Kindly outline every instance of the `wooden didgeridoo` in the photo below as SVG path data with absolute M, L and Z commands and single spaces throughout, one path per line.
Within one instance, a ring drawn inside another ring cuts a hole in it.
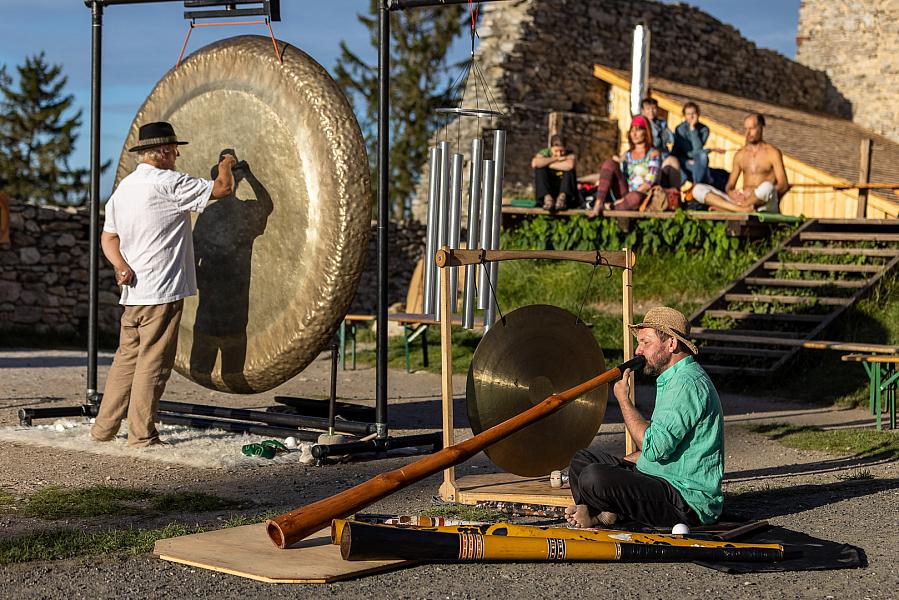
M 557 411 L 569 402 L 595 388 L 620 378 L 626 369 L 637 370 L 645 364 L 644 356 L 636 356 L 620 365 L 576 386 L 547 398 L 535 406 L 464 441 L 448 447 L 405 466 L 379 475 L 361 484 L 332 496 L 273 518 L 267 521 L 266 530 L 273 543 L 280 548 L 286 548 L 327 526 L 336 518 L 344 518 L 397 491 L 442 470 L 462 463 L 487 447 L 509 436 L 542 418 Z
M 609 561 L 632 562 L 687 562 L 700 560 L 711 562 L 737 561 L 742 562 L 769 562 L 784 559 L 783 547 L 775 544 L 707 547 L 698 545 L 678 546 L 663 544 L 629 543 L 551 538 L 497 536 L 478 533 L 447 533 L 436 531 L 365 524 L 349 521 L 342 529 L 340 543 L 342 558 L 346 560 L 415 560 L 476 562 L 487 561 Z

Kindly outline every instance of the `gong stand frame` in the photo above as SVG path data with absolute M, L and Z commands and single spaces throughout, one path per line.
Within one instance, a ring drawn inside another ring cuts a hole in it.
M 445 246 L 434 256 L 437 266 L 442 269 L 510 260 L 542 260 L 573 261 L 622 269 L 622 325 L 624 362 L 633 358 L 634 346 L 629 327 L 633 321 L 633 267 L 636 261 L 635 254 L 628 248 L 616 251 L 493 250 L 480 249 L 466 250 L 451 249 Z M 452 368 L 451 305 L 450 277 L 440 276 L 441 328 L 442 419 L 443 444 L 446 448 L 454 445 Z M 444 479 L 438 491 L 444 501 L 465 503 L 455 479 L 455 467 L 444 470 Z M 625 452 L 630 455 L 636 448 L 632 438 L 625 427 Z M 634 387 L 632 378 L 629 389 L 630 398 L 634 401 Z

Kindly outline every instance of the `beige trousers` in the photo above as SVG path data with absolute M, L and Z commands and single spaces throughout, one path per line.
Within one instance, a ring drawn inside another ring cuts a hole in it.
M 142 447 L 158 443 L 159 436 L 154 422 L 159 402 L 171 373 L 177 348 L 177 335 L 183 309 L 183 299 L 167 304 L 139 306 L 127 306 L 121 319 L 120 344 L 107 377 L 106 386 L 97 417 L 91 431 L 92 437 L 103 442 L 115 437 L 127 412 L 128 426 L 128 442 L 130 446 Z

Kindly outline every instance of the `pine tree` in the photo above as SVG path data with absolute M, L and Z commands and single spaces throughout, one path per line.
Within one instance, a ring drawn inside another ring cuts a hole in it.
M 428 142 L 441 122 L 433 110 L 450 102 L 450 82 L 446 54 L 453 41 L 464 29 L 462 17 L 465 6 L 442 6 L 391 12 L 390 151 L 390 168 L 389 172 L 391 212 L 401 216 L 406 202 L 414 193 L 420 169 L 427 159 Z M 365 101 L 365 112 L 362 122 L 373 174 L 372 185 L 373 194 L 377 189 L 376 165 L 378 96 L 377 63 L 369 65 L 340 41 L 341 54 L 336 67 L 336 80 L 350 99 Z M 369 29 L 373 48 L 378 48 L 378 6 L 381 0 L 370 0 L 369 14 L 358 14 L 357 19 Z
M 25 59 L 24 65 L 18 67 L 18 89 L 14 89 L 9 77 L 0 77 L 0 174 L 0 181 L 6 194 L 21 201 L 30 200 L 43 204 L 80 205 L 87 199 L 89 169 L 72 169 L 69 164 L 81 122 L 81 110 L 69 116 L 75 96 L 62 94 L 68 78 L 61 74 L 60 65 L 48 65 L 43 52 Z

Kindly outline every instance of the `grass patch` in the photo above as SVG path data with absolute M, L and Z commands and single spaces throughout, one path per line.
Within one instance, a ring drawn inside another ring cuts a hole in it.
M 0 539 L 0 565 L 41 560 L 59 560 L 87 556 L 109 556 L 132 555 L 150 552 L 155 542 L 161 539 L 197 533 L 217 529 L 216 527 L 189 526 L 177 523 L 171 523 L 161 528 L 153 529 L 140 529 L 134 528 L 91 531 L 82 529 L 45 530 L 11 539 Z M 232 516 L 223 522 L 222 528 L 229 528 L 259 523 L 281 513 L 276 510 L 259 515 L 242 515 Z
M 84 488 L 69 489 L 55 486 L 42 489 L 27 499 L 23 504 L 20 515 L 51 520 L 74 517 L 86 518 L 102 515 L 132 515 L 154 513 L 194 513 L 239 508 L 243 504 L 239 501 L 212 495 L 203 492 L 181 491 L 158 494 L 152 491 L 126 487 L 99 486 Z M 0 508 L 13 502 L 4 502 L 0 496 Z
M 750 431 L 761 434 L 792 448 L 803 450 L 814 450 L 836 455 L 849 455 L 859 457 L 899 460 L 899 435 L 891 431 L 879 431 L 872 429 L 842 429 L 824 430 L 811 426 L 797 426 L 780 423 L 774 423 L 747 427 Z
M 154 496 L 153 492 L 133 488 L 104 486 L 76 489 L 69 489 L 53 486 L 42 489 L 25 501 L 21 514 L 27 516 L 48 519 L 58 519 L 68 517 L 89 517 L 99 515 L 127 515 L 140 513 L 141 509 L 137 502 L 150 499 Z
M 462 520 L 485 522 L 496 522 L 508 519 L 508 515 L 498 511 L 488 508 L 471 505 L 457 504 L 447 504 L 429 508 L 422 511 L 422 515 L 435 517 L 439 516 L 444 517 Z
M 13 494 L 5 490 L 0 490 L 0 510 L 6 509 L 15 505 L 15 498 Z
M 202 492 L 179 491 L 166 493 L 153 497 L 150 503 L 152 510 L 163 513 L 182 512 L 190 513 L 215 511 L 240 507 L 242 503 L 236 500 L 212 495 Z
M 875 479 L 873 475 L 870 471 L 866 469 L 861 470 L 852 472 L 847 474 L 839 475 L 838 476 L 839 479 L 845 481 L 859 481 L 870 480 Z
M 159 529 L 145 530 L 132 528 L 121 530 L 88 531 L 81 529 L 70 529 L 41 531 L 12 539 L 0 540 L 0 564 L 20 563 L 41 560 L 54 560 L 67 559 L 83 556 L 112 555 L 131 555 L 150 552 L 156 540 L 199 532 L 205 529 L 196 526 L 190 527 L 173 523 Z

